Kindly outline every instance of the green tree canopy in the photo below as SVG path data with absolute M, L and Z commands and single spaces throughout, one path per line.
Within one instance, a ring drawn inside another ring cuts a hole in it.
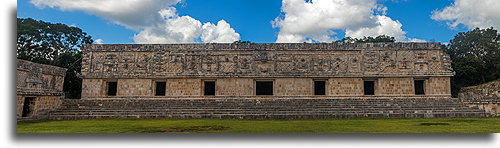
M 340 40 L 335 41 L 335 43 L 358 43 L 375 42 L 394 42 L 396 41 L 394 37 L 389 36 L 385 35 L 380 35 L 376 37 L 366 37 L 366 36 L 360 39 L 356 38 L 348 37 L 346 37 Z
M 17 58 L 23 59 L 39 63 L 50 64 L 57 62 L 57 57 L 61 54 L 66 53 L 77 52 L 82 45 L 83 44 L 91 44 L 93 41 L 90 35 L 88 35 L 79 28 L 65 25 L 65 24 L 58 23 L 54 24 L 49 22 L 39 21 L 29 18 L 17 18 Z
M 81 48 L 83 44 L 92 44 L 93 42 L 91 36 L 81 30 L 80 28 L 69 26 L 59 23 L 54 24 L 49 22 L 39 21 L 29 18 L 17 18 L 17 58 L 39 63 L 52 65 L 67 68 L 68 70 L 65 77 L 63 89 L 67 98 L 80 98 L 81 92 L 81 84 L 82 80 L 78 77 L 81 70 L 81 54 L 79 49 Z
M 456 95 L 461 87 L 477 85 L 488 82 L 499 78 L 499 66 L 498 68 L 499 60 L 499 40 L 500 34 L 492 28 L 484 29 L 477 28 L 470 31 L 458 33 L 450 43 L 446 47 L 446 52 L 449 54 L 452 61 L 452 66 L 456 74 L 452 80 L 452 94 Z

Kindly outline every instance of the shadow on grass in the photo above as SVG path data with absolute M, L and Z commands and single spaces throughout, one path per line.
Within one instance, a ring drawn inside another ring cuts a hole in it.
M 420 125 L 425 126 L 438 125 L 451 125 L 448 123 L 420 123 Z
M 449 119 L 451 120 L 447 120 L 445 121 L 454 122 L 468 122 L 466 123 L 475 122 L 479 120 L 467 119 Z
M 157 130 L 152 130 L 154 129 L 149 130 L 145 130 L 137 131 L 139 133 L 191 133 L 204 132 L 217 131 L 226 130 L 230 129 L 230 127 L 222 126 L 214 125 L 216 126 L 198 126 L 180 127 L 174 127 L 165 129 Z
M 27 125 L 41 123 L 53 122 L 56 120 L 32 120 L 28 121 L 21 121 L 17 122 L 18 127 L 20 125 Z

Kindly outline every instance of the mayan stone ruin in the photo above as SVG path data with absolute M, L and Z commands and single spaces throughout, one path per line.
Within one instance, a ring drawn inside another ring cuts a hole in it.
M 478 107 L 483 110 L 484 110 L 492 116 L 499 116 L 500 114 L 499 103 L 499 82 L 500 81 L 497 80 L 476 86 L 471 86 L 462 88 L 458 94 L 458 97 L 461 101 L 463 103 L 470 107 Z
M 449 57 L 441 51 L 439 43 L 375 43 L 341 44 L 320 43 L 316 44 L 288 43 L 254 44 L 195 44 L 133 45 L 88 45 L 83 50 L 85 54 L 82 64 L 83 86 L 82 98 L 151 97 L 187 97 L 192 98 L 220 96 L 299 96 L 308 98 L 325 97 L 450 97 L 450 77 L 454 74 L 452 70 Z
M 225 44 L 215 43 L 205 44 L 97 44 L 84 46 L 82 64 L 82 100 L 64 100 L 57 110 L 50 112 L 50 119 L 61 120 L 104 118 L 222 118 L 245 119 L 297 119 L 312 118 L 321 119 L 378 117 L 417 118 L 450 117 L 483 117 L 486 113 L 476 107 L 470 108 L 451 97 L 450 86 L 450 79 L 454 74 L 449 56 L 442 51 L 440 43 L 231 43 Z
M 66 69 L 54 66 L 39 64 L 23 60 L 17 59 L 17 81 L 16 85 L 17 89 L 17 118 L 30 118 L 56 108 L 60 105 L 61 101 L 64 97 L 63 88 L 64 78 L 66 73 Z

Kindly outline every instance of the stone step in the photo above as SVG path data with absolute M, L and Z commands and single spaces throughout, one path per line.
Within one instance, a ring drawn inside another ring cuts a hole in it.
M 437 99 L 433 98 L 426 99 L 420 98 L 409 98 L 407 99 L 154 99 L 156 100 L 146 99 L 142 100 L 138 99 L 80 100 L 64 100 L 60 108 L 54 111 L 50 112 L 50 118 L 58 120 L 86 119 L 103 118 L 224 118 L 247 119 L 288 119 L 311 118 L 348 118 L 371 117 L 388 117 L 411 118 L 446 117 L 480 117 L 485 116 L 483 111 L 477 108 L 469 108 L 454 99 L 446 98 Z
M 311 115 L 329 115 L 352 114 L 379 114 L 383 115 L 392 114 L 424 114 L 428 115 L 445 114 L 455 114 L 459 113 L 461 114 L 465 113 L 469 114 L 484 115 L 484 112 L 469 112 L 465 111 L 449 112 L 427 112 L 423 111 L 415 112 L 391 112 L 393 113 L 387 112 L 357 112 L 353 111 L 339 112 L 291 112 L 287 111 L 277 112 L 188 112 L 135 112 L 93 112 L 81 113 L 83 112 L 75 113 L 73 112 L 67 113 L 51 114 L 52 117 L 72 115 L 73 116 L 87 116 L 91 115 L 94 116 L 98 115 L 107 116 L 124 116 L 129 115 L 142 116 L 147 115 L 164 116 L 174 114 L 184 114 L 207 115 L 228 114 L 233 115 L 249 115 L 260 114 L 275 115 L 277 114 L 294 115 L 306 114 Z
M 361 114 L 357 113 L 345 114 L 337 114 L 321 115 L 313 114 L 315 115 L 307 114 L 296 114 L 292 115 L 286 114 L 230 114 L 180 114 L 158 115 L 128 115 L 124 116 L 108 115 L 99 115 L 77 116 L 71 115 L 51 116 L 51 119 L 56 120 L 66 120 L 89 119 L 93 119 L 116 118 L 205 118 L 228 119 L 312 119 L 327 119 L 350 118 L 374 118 L 383 117 L 406 118 L 453 118 L 464 117 L 479 116 L 483 116 L 483 114 L 471 113 L 465 112 L 461 113 L 448 114 L 447 113 L 437 114 Z

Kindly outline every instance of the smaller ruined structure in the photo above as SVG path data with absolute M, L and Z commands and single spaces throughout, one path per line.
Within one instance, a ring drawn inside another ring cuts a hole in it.
M 478 107 L 483 110 L 487 113 L 492 116 L 498 116 L 499 114 L 499 80 L 495 80 L 484 84 L 462 88 L 459 93 L 459 99 L 465 104 L 470 107 Z
M 17 62 L 17 85 L 16 83 L 17 91 L 17 119 L 28 118 L 36 118 L 36 116 L 42 114 L 43 112 L 57 108 L 60 104 L 61 100 L 64 96 L 63 89 L 64 77 L 67 69 L 48 65 L 40 64 L 18 59 Z

